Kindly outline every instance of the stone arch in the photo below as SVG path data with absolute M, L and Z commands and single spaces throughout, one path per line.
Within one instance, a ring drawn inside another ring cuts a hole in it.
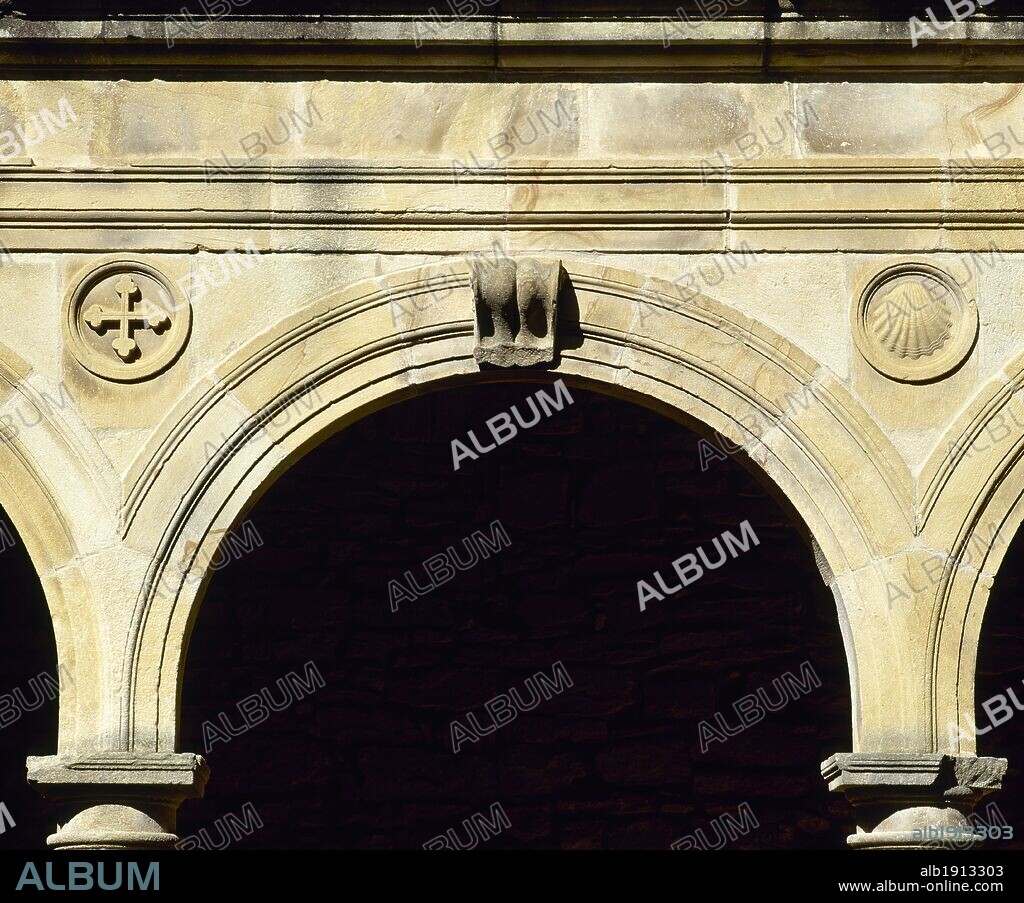
M 42 584 L 54 632 L 60 673 L 71 679 L 62 681 L 59 712 L 59 748 L 63 750 L 96 743 L 98 726 L 95 714 L 101 710 L 111 676 L 106 671 L 90 582 L 82 563 L 91 551 L 116 541 L 116 513 L 110 509 L 111 474 L 104 475 L 86 462 L 97 460 L 98 448 L 91 436 L 54 415 L 53 400 L 43 388 L 37 388 L 32 368 L 9 348 L 0 344 L 0 506 L 13 522 Z M 92 535 L 82 536 L 81 524 L 90 524 Z
M 461 262 L 426 267 L 363 282 L 327 296 L 255 337 L 182 399 L 150 441 L 126 480 L 125 541 L 134 548 L 151 547 L 153 559 L 136 603 L 125 648 L 125 674 L 131 674 L 121 716 L 121 749 L 168 751 L 174 749 L 181 668 L 214 547 L 275 476 L 316 443 L 356 419 L 403 398 L 468 379 L 539 378 L 537 371 L 481 371 L 473 357 L 473 303 L 468 264 Z M 836 595 L 851 673 L 855 744 L 886 749 L 885 743 L 917 743 L 922 732 L 919 682 L 904 666 L 898 639 L 878 621 L 865 594 L 880 591 L 878 567 L 907 546 L 914 533 L 912 480 L 890 442 L 836 377 L 788 340 L 729 306 L 701 295 L 684 301 L 672 285 L 637 274 L 573 261 L 566 264 L 575 311 L 562 311 L 560 357 L 549 376 L 644 403 L 709 428 L 738 445 L 787 498 L 814 539 L 823 573 Z M 865 721 L 860 712 L 881 707 L 877 719 Z
M 921 534 L 929 548 L 947 550 L 928 650 L 935 664 L 937 709 L 934 729 L 936 749 L 968 755 L 976 754 L 974 711 L 975 670 L 983 620 L 991 588 L 1013 537 L 1024 520 L 1024 353 L 1014 358 L 987 383 L 946 432 L 933 451 L 919 477 Z

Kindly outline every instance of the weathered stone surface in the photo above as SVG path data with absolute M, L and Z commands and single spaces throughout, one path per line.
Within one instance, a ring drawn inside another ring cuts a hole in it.
M 409 19 L 223 21 L 171 48 L 157 19 L 2 18 L 0 58 L 13 74 L 0 90 L 4 231 L 0 241 L 0 503 L 25 541 L 46 592 L 60 658 L 75 678 L 61 698 L 60 755 L 162 755 L 178 747 L 181 672 L 202 589 L 227 534 L 270 483 L 323 437 L 380 408 L 463 381 L 552 378 L 642 403 L 700 428 L 762 474 L 811 536 L 849 653 L 857 755 L 953 756 L 969 787 L 996 780 L 974 761 L 974 737 L 952 738 L 945 728 L 971 715 L 981 616 L 1009 537 L 1021 521 L 1024 359 L 1020 357 L 1022 102 L 1017 84 L 1024 26 L 989 16 L 954 25 L 908 55 L 909 23 L 829 19 L 825 14 L 704 21 L 665 46 L 662 24 L 652 18 L 549 22 L 530 17 L 454 21 L 422 43 Z M 643 523 L 657 507 L 649 484 L 618 485 L 612 456 L 603 480 L 583 493 L 580 528 Z M 74 828 L 81 843 L 169 826 L 97 800 Z M 690 671 L 712 665 L 725 638 L 694 632 L 664 637 L 659 650 Z M 955 304 L 918 294 L 892 310 L 888 273 L 948 275 Z M 645 779 L 612 745 L 599 766 L 622 783 L 683 779 L 688 765 L 657 759 Z M 583 687 L 557 704 L 584 716 L 629 710 L 632 687 L 604 701 Z M 443 654 L 428 649 L 398 662 L 401 699 L 422 701 L 413 675 Z M 532 619 L 560 587 L 526 576 L 517 614 Z M 677 692 L 647 678 L 646 709 L 662 715 L 688 714 Z M 354 672 L 353 692 L 376 693 L 390 676 L 369 662 Z M 588 618 L 582 605 L 550 615 L 546 629 L 566 630 Z M 410 470 L 395 481 L 396 492 L 446 492 Z M 542 426 L 581 453 L 572 415 Z M 354 585 L 370 586 L 381 562 L 370 557 L 350 572 Z M 561 493 L 536 503 L 540 521 L 558 524 Z M 616 834 L 626 846 L 661 829 L 652 820 Z M 507 625 L 475 625 L 478 637 L 515 636 Z M 502 492 L 537 492 L 523 471 Z M 147 294 L 161 290 L 169 303 L 141 314 Z M 541 780 L 542 766 L 524 763 L 522 783 Z M 375 640 L 364 635 L 352 655 L 368 659 Z M 749 651 L 747 662 L 761 668 L 774 653 Z M 111 765 L 109 784 L 138 780 Z M 474 705 L 457 677 L 450 694 Z M 426 500 L 414 523 L 432 527 Z M 112 78 L 110 60 L 133 77 Z

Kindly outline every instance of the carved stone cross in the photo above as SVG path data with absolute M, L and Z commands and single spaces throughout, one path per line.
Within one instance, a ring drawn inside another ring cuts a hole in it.
M 86 323 L 100 334 L 110 326 L 115 325 L 119 326 L 119 335 L 112 343 L 113 349 L 123 361 L 129 362 L 139 347 L 133 336 L 137 329 L 151 329 L 157 331 L 170 324 L 169 316 L 154 305 L 150 305 L 150 312 L 144 313 L 133 310 L 133 296 L 138 295 L 141 301 L 141 293 L 138 286 L 130 276 L 124 274 L 114 286 L 120 300 L 120 310 L 110 310 L 95 304 L 86 311 L 84 317 Z

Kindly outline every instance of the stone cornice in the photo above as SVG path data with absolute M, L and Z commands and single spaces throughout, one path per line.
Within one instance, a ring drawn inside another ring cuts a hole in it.
M 202 76 L 238 77 L 333 74 L 398 78 L 438 74 L 463 74 L 478 78 L 555 77 L 569 80 L 647 78 L 749 79 L 767 76 L 869 78 L 990 78 L 1024 72 L 1024 22 L 976 15 L 912 46 L 908 21 L 852 21 L 733 19 L 687 24 L 655 17 L 612 20 L 594 18 L 543 22 L 504 18 L 442 19 L 428 28 L 414 17 L 297 16 L 196 19 L 197 29 L 175 31 L 173 47 L 168 47 L 165 17 L 144 16 L 85 21 L 39 20 L 16 17 L 0 18 L 0 74 L 9 78 L 46 69 L 49 75 L 158 75 L 169 78 Z

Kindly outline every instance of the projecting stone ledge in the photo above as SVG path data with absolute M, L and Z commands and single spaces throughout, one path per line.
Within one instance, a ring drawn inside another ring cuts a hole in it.
M 929 828 L 962 829 L 970 829 L 969 815 L 984 796 L 999 789 L 1008 764 L 1006 759 L 948 755 L 937 753 L 843 753 L 833 755 L 822 764 L 821 771 L 831 791 L 843 791 L 855 810 L 858 831 L 847 838 L 850 847 L 865 849 L 913 849 L 952 845 L 927 838 Z
M 132 753 L 111 751 L 86 755 L 63 755 L 44 757 L 29 757 L 27 761 L 28 779 L 43 795 L 82 810 L 47 839 L 48 846 L 66 849 L 158 849 L 172 847 L 178 839 L 174 832 L 176 811 L 183 799 L 202 797 L 209 774 L 209 768 L 202 756 L 185 753 Z

